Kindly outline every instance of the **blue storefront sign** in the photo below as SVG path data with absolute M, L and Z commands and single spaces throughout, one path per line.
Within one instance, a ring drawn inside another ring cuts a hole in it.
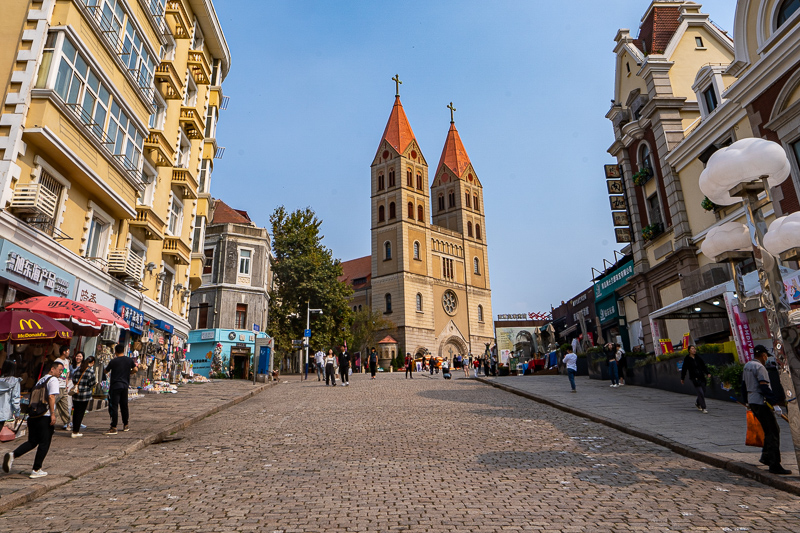
M 164 331 L 169 334 L 172 334 L 174 331 L 174 326 L 168 323 L 163 320 L 156 320 L 151 322 L 153 326 Z
M 34 293 L 68 298 L 72 296 L 76 282 L 76 277 L 60 268 L 5 239 L 0 239 L 0 276 Z
M 634 275 L 634 265 L 632 260 L 596 282 L 594 286 L 596 303 L 614 294 L 615 291 L 625 285 L 630 277 Z
M 129 324 L 131 332 L 141 335 L 144 328 L 145 318 L 143 312 L 120 300 L 116 300 L 114 307 L 114 311 L 118 313 Z

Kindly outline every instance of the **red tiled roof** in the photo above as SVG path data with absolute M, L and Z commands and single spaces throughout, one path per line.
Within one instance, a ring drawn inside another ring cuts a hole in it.
M 397 342 L 394 338 L 390 336 L 386 336 L 385 338 L 378 342 L 378 344 L 397 344 Z
M 470 164 L 470 160 L 464 147 L 454 123 L 451 123 L 437 169 L 437 176 L 443 165 L 452 171 L 456 176 L 460 177 L 464 171 Z
M 349 284 L 356 289 L 360 289 L 370 284 L 371 280 L 371 256 L 354 259 L 341 263 L 343 274 L 337 279 L 341 282 Z M 353 284 L 353 280 L 360 280 L 365 278 L 366 282 L 362 282 L 357 285 Z
M 211 224 L 226 224 L 230 223 L 235 224 L 254 225 L 246 211 L 233 209 L 220 199 L 214 199 L 214 209 Z
M 400 100 L 399 96 L 396 96 L 395 102 L 384 132 L 382 139 L 387 141 L 397 152 L 402 154 L 415 137 L 407 118 Z

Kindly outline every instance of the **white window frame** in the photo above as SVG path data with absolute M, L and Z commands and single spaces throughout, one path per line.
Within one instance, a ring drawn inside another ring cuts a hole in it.
M 421 313 L 423 313 L 423 298 L 421 293 L 417 293 L 415 298 L 416 312 Z
M 175 167 L 179 168 L 188 169 L 190 164 L 192 147 L 191 141 L 182 129 L 180 130 L 178 148 L 176 155 Z
M 115 219 L 109 215 L 94 202 L 90 200 L 88 204 L 91 211 L 91 216 L 88 221 L 86 248 L 84 251 L 84 257 L 88 259 L 93 258 L 105 261 L 107 256 L 111 233 Z M 90 251 L 91 243 L 93 235 L 93 226 L 96 219 L 103 227 L 97 242 L 97 255 L 91 256 Z
M 255 252 L 254 248 L 246 247 L 239 247 L 238 250 L 237 273 L 237 277 L 246 277 L 251 278 L 253 269 L 253 260 L 255 257 Z M 247 259 L 247 272 L 242 272 L 242 263 L 243 259 Z M 251 253 L 249 257 L 243 257 L 242 253 L 243 251 Z
M 483 323 L 484 321 L 484 315 L 483 306 L 479 304 L 477 310 L 477 319 L 479 323 Z
M 188 107 L 195 107 L 197 103 L 198 93 L 198 88 L 190 71 L 187 67 L 186 76 L 187 82 L 185 95 L 183 101 L 183 106 Z
M 194 219 L 192 242 L 192 253 L 201 253 L 201 250 L 204 250 L 204 246 L 206 225 L 206 216 L 196 215 Z
M 182 200 L 177 197 L 173 192 L 171 195 L 171 199 L 169 208 L 167 226 L 167 231 L 171 236 L 180 237 L 182 233 L 183 220 L 184 216 L 184 205 Z M 175 205 L 179 206 L 180 210 L 176 214 Z M 173 216 L 176 215 L 174 219 L 175 220 L 174 229 L 172 228 L 173 224 Z
M 473 274 L 478 276 L 481 275 L 480 272 L 480 261 L 478 257 L 474 257 L 473 260 Z
M 200 27 L 199 22 L 195 20 L 192 40 L 191 43 L 191 50 L 196 51 L 203 51 L 204 43 L 204 36 Z
M 154 91 L 154 100 L 155 112 L 150 117 L 148 124 L 151 130 L 163 130 L 165 125 L 167 106 L 166 102 L 159 92 L 160 91 Z
M 158 176 L 157 170 L 145 159 L 142 169 L 143 181 L 146 184 L 140 196 L 137 197 L 137 204 L 140 205 L 152 207 L 155 195 L 155 189 Z
M 162 272 L 169 272 L 171 275 L 171 282 L 168 288 L 165 281 L 160 282 L 160 288 L 158 296 L 157 302 L 162 305 L 161 301 L 165 288 L 168 292 L 168 300 L 167 305 L 165 305 L 168 309 L 172 308 L 174 293 L 173 287 L 174 287 L 176 280 L 176 270 L 167 264 L 162 261 Z
M 208 159 L 202 159 L 200 169 L 198 177 L 198 193 L 208 193 L 210 190 L 210 181 L 211 175 L 213 171 L 213 161 Z
M 413 246 L 413 259 L 416 260 L 421 260 L 420 254 L 420 250 L 421 246 L 419 242 L 420 241 L 414 241 Z

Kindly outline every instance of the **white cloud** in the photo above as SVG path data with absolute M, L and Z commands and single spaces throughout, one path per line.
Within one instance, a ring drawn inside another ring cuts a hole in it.
M 792 248 L 800 247 L 800 212 L 796 212 L 789 215 L 775 219 L 770 225 L 767 233 L 764 238 L 764 248 L 772 254 L 776 256 L 783 252 Z
M 774 142 L 758 138 L 747 138 L 738 141 L 727 147 L 719 150 L 712 155 L 700 177 L 699 184 L 701 191 L 715 204 L 724 206 L 736 204 L 741 199 L 732 197 L 727 193 L 736 185 L 753 181 L 764 175 L 769 176 L 769 186 L 774 187 L 784 181 L 790 174 L 790 164 L 782 146 Z
M 744 224 L 737 222 L 729 222 L 710 229 L 701 245 L 701 250 L 703 254 L 712 259 L 723 253 L 730 251 L 747 251 L 752 249 L 750 235 L 748 229 Z

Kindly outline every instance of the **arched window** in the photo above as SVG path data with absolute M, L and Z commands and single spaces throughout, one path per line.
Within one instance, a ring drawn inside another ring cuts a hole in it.
M 476 194 L 474 195 L 473 196 L 473 206 L 476 211 L 479 211 L 478 195 Z
M 378 222 L 384 222 L 385 220 L 385 208 L 382 204 L 380 207 L 379 205 L 378 218 Z
M 644 168 L 649 169 L 652 175 L 653 169 L 651 154 L 649 147 L 646 143 L 642 143 L 639 149 L 639 160 L 638 162 L 640 170 Z
M 413 244 L 413 258 L 417 260 L 421 259 L 420 258 L 420 243 L 416 240 Z
M 470 222 L 467 223 L 468 237 L 473 237 L 473 230 L 472 223 Z
M 395 185 L 395 171 L 390 169 L 389 173 L 388 186 L 390 187 L 394 187 Z
M 471 201 L 470 194 L 469 192 L 465 192 L 465 204 L 467 208 L 471 207 Z
M 800 0 L 784 0 L 781 5 L 778 11 L 777 23 L 777 27 L 782 26 L 800 7 Z
M 478 309 L 477 311 L 478 317 L 478 322 L 484 322 L 483 309 L 482 305 L 478 305 Z
M 356 312 L 357 312 L 357 306 L 353 306 L 353 311 Z
M 445 208 L 445 202 L 443 194 L 439 194 L 438 199 L 438 210 L 442 212 Z
M 416 310 L 417 312 L 421 312 L 423 311 L 422 306 L 422 295 L 419 293 L 417 293 L 416 298 Z
M 478 240 L 482 240 L 481 229 L 479 224 L 475 224 L 475 229 L 476 237 Z
M 385 187 L 385 181 L 383 173 L 378 176 L 378 190 L 383 190 Z
M 455 207 L 455 194 L 453 190 L 448 191 L 448 207 Z
M 417 208 L 417 220 L 420 221 L 424 221 L 424 209 L 422 205 L 419 205 Z
M 391 294 L 386 293 L 385 298 L 385 313 L 392 313 L 392 303 Z
M 396 218 L 396 209 L 395 204 L 396 203 L 392 202 L 389 205 L 389 219 L 393 219 Z
M 387 241 L 384 244 L 385 257 L 383 258 L 386 260 L 390 260 L 392 257 L 392 251 L 391 242 Z
M 423 185 L 422 174 L 418 172 L 416 178 L 416 187 L 419 191 L 423 189 Z
M 414 220 L 414 206 L 412 202 L 409 202 L 407 206 L 408 216 L 409 219 Z
M 476 256 L 473 260 L 473 270 L 475 275 L 480 275 L 480 267 L 479 260 Z
M 362 305 L 358 305 L 358 310 L 359 312 L 362 311 Z
M 413 174 L 411 170 L 407 170 L 407 187 L 413 187 Z

